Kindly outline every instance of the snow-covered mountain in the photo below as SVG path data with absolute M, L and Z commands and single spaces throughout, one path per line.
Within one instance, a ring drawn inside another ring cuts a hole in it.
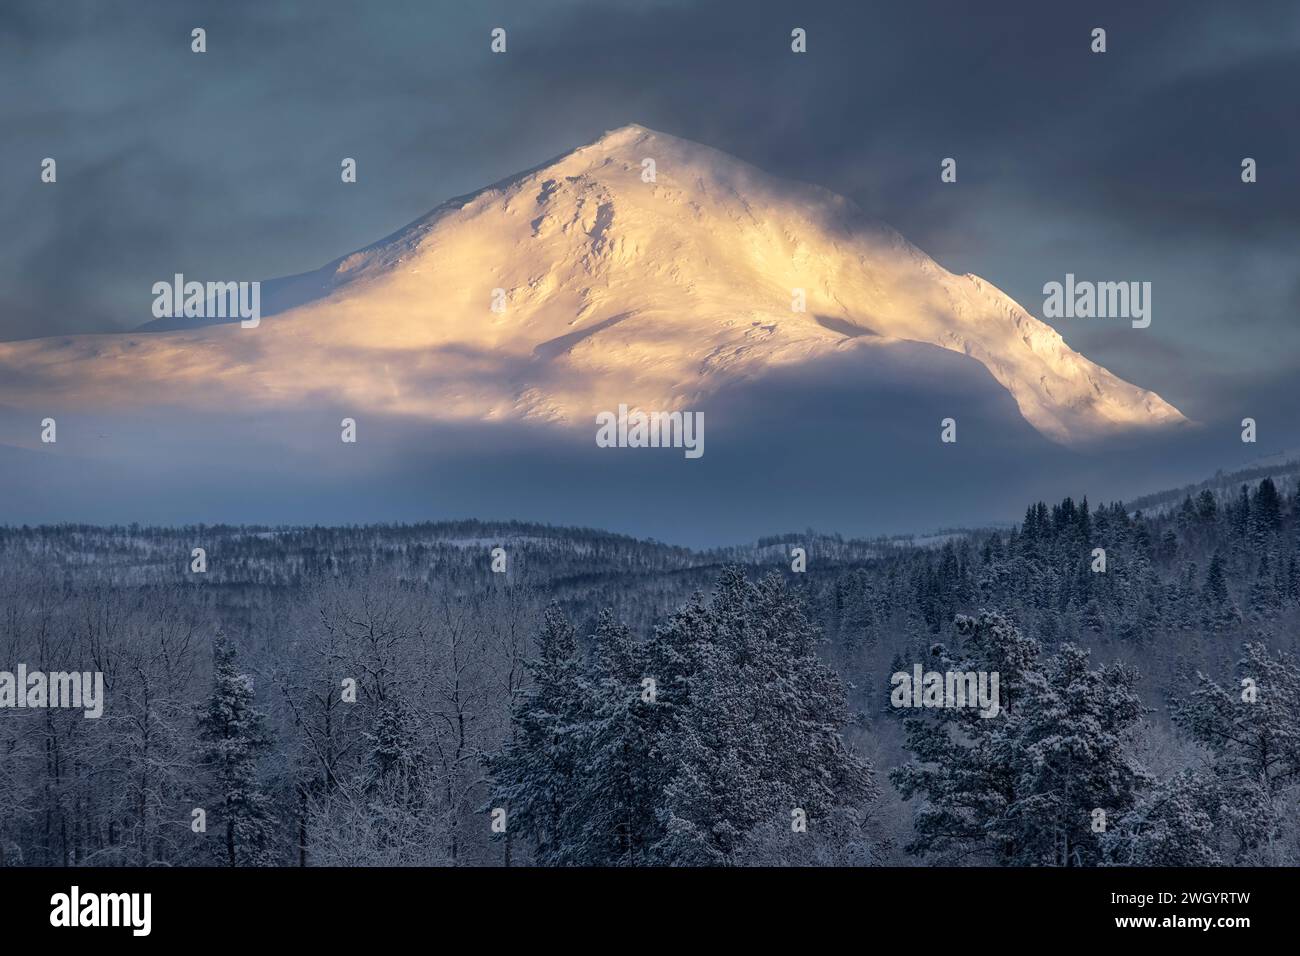
M 1118 431 L 1180 423 L 1183 415 L 1157 395 L 1121 380 L 1068 347 L 1059 334 L 982 278 L 949 273 L 891 229 L 869 221 L 852 202 L 819 188 L 778 179 L 713 149 L 631 124 L 535 169 L 442 205 L 392 236 L 310 273 L 263 285 L 264 319 L 259 327 L 162 321 L 130 333 L 72 336 L 0 344 L 0 404 L 24 406 L 35 396 L 56 404 L 107 409 L 158 402 L 199 408 L 251 401 L 257 408 L 304 407 L 322 399 L 355 410 L 442 421 L 540 420 L 589 426 L 595 412 L 626 404 L 647 409 L 693 409 L 719 389 L 833 355 L 879 359 L 902 341 L 940 347 L 977 361 L 1012 396 L 1026 422 L 1053 441 L 1069 444 Z M 792 309 L 795 290 L 804 290 L 806 312 Z M 504 290 L 504 312 L 492 308 L 497 289 Z M 653 182 L 643 175 L 647 158 L 655 163 Z

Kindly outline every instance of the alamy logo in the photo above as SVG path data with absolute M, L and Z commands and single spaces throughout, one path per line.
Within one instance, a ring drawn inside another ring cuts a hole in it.
M 155 298 L 152 311 L 155 318 L 240 318 L 242 328 L 256 328 L 260 323 L 260 282 L 211 282 L 185 281 L 183 274 L 174 274 L 173 283 L 155 282 L 151 290 Z
M 892 674 L 891 704 L 895 707 L 935 708 L 978 707 L 982 718 L 993 718 L 1000 713 L 999 672 L 936 672 L 923 672 L 922 664 L 916 664 L 911 675 L 902 671 Z
M 99 672 L 56 672 L 28 671 L 26 664 L 19 664 L 16 672 L 0 671 L 0 708 L 27 708 L 82 709 L 86 719 L 97 719 L 103 714 L 103 674 Z
M 136 937 L 148 936 L 151 931 L 151 893 L 81 893 L 78 886 L 73 885 L 68 893 L 59 893 L 51 896 L 50 926 L 61 928 L 90 927 L 130 927 Z
M 1067 273 L 1064 283 L 1051 281 L 1043 285 L 1044 302 L 1043 313 L 1045 318 L 1129 318 L 1133 328 L 1145 328 L 1150 325 L 1152 300 L 1151 282 L 1106 282 L 1076 281 L 1073 274 Z
M 619 404 L 618 412 L 602 411 L 596 415 L 596 443 L 598 447 L 655 448 L 663 447 L 684 448 L 687 459 L 699 458 L 704 454 L 703 412 L 645 412 L 639 409 L 630 410 L 626 404 Z

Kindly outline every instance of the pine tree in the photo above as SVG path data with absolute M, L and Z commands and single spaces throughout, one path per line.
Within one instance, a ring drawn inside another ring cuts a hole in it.
M 915 837 L 907 851 L 954 862 L 972 860 L 1014 865 L 1092 865 L 1101 859 L 1101 845 L 1091 825 L 1095 808 L 1117 815 L 1129 810 L 1146 776 L 1129 758 L 1126 744 L 1143 709 L 1134 689 L 1137 674 L 1119 665 L 1089 670 L 1086 653 L 1067 643 L 1054 656 L 1043 660 L 1040 646 L 997 612 L 982 612 L 977 619 L 958 618 L 958 633 L 967 636 L 962 659 L 943 657 L 943 666 L 952 671 L 999 674 L 1000 714 L 983 718 L 975 708 L 941 708 L 907 720 L 907 747 L 914 759 L 891 774 L 904 798 L 925 797 L 914 814 Z
M 589 682 L 573 628 L 557 604 L 547 607 L 538 641 L 538 658 L 528 664 L 534 683 L 515 705 L 513 717 L 516 731 L 512 742 L 490 763 L 496 786 L 492 802 L 506 810 L 506 820 L 511 833 L 531 837 L 537 846 L 537 861 L 545 866 L 569 863 L 571 848 L 578 845 L 582 823 L 578 797 L 582 784 L 580 775 L 586 725 L 591 713 Z
M 214 680 L 212 693 L 198 720 L 198 735 L 202 745 L 198 760 L 211 778 L 213 800 L 225 832 L 224 858 L 227 865 L 266 865 L 273 862 L 271 847 L 273 828 L 271 802 L 259 779 L 259 760 L 270 750 L 272 742 L 263 713 L 255 708 L 252 681 L 237 671 L 235 647 L 222 633 L 214 640 Z
M 875 797 L 872 768 L 845 745 L 840 733 L 848 718 L 843 684 L 816 655 L 817 636 L 800 601 L 776 574 L 752 585 L 738 568 L 726 569 L 707 607 L 697 602 L 672 618 L 657 636 L 666 662 L 676 673 L 669 720 L 656 743 L 668 769 L 660 818 L 666 831 L 655 848 L 658 863 L 731 865 L 745 852 L 753 834 L 780 823 L 789 829 L 792 813 L 803 812 L 811 832 L 840 808 L 859 809 Z
M 648 673 L 647 651 L 607 609 L 600 615 L 595 635 L 592 685 L 595 701 L 582 738 L 581 785 L 578 801 L 582 809 L 582 831 L 568 861 L 589 866 L 616 865 L 645 865 L 652 862 L 648 850 L 663 835 L 656 811 L 665 772 L 652 747 L 661 722 L 656 678 Z
M 1029 682 L 1030 694 L 1011 722 L 1022 748 L 1014 816 L 1022 863 L 1071 866 L 1096 865 L 1102 852 L 1092 824 L 1094 810 L 1100 809 L 1112 816 L 1128 811 L 1147 776 L 1128 755 L 1127 744 L 1144 709 L 1135 691 L 1137 673 L 1117 663 L 1093 670 L 1088 667 L 1089 653 L 1067 643 L 1043 665 L 1042 680 Z
M 978 618 L 959 617 L 956 622 L 957 633 L 965 638 L 963 662 L 948 661 L 950 669 L 999 673 L 1000 716 L 982 719 L 971 709 L 942 710 L 906 719 L 906 745 L 914 760 L 890 773 L 904 799 L 925 796 L 914 815 L 915 836 L 906 851 L 920 855 L 937 855 L 948 861 L 979 859 L 1008 865 L 1022 852 L 1008 818 L 1016 797 L 1016 773 L 1012 757 L 1015 743 L 1004 718 L 1016 711 L 1041 652 L 1038 642 L 1024 637 L 1008 619 L 995 612 L 981 612 Z

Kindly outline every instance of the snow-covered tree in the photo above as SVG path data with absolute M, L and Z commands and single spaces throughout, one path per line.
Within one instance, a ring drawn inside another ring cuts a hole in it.
M 200 763 L 210 778 L 210 814 L 225 832 L 220 854 L 227 865 L 264 865 L 275 862 L 271 847 L 274 827 L 271 803 L 259 777 L 259 763 L 272 744 L 263 713 L 254 706 L 254 694 L 251 679 L 238 671 L 234 644 L 223 634 L 218 634 L 214 641 L 213 689 L 205 708 L 199 714 Z
M 1144 792 L 1131 809 L 1111 821 L 1101 836 L 1102 861 L 1105 865 L 1128 866 L 1219 866 L 1225 862 L 1219 848 L 1221 841 L 1221 795 L 1215 781 L 1187 768 Z
M 1222 686 L 1211 677 L 1198 673 L 1194 691 L 1171 702 L 1173 720 L 1194 740 L 1210 749 L 1214 771 L 1224 792 L 1224 815 L 1239 841 L 1243 861 L 1267 865 L 1284 864 L 1296 848 L 1283 845 L 1293 838 L 1298 807 L 1295 787 L 1300 781 L 1300 667 L 1290 655 L 1272 652 L 1261 642 L 1246 643 L 1243 656 L 1237 664 L 1237 686 Z
M 754 858 L 755 842 L 779 824 L 789 831 L 796 811 L 810 831 L 858 818 L 875 793 L 870 766 L 850 750 L 840 735 L 849 718 L 843 684 L 816 655 L 818 636 L 797 596 L 775 575 L 753 585 L 738 568 L 726 570 L 709 603 L 696 596 L 644 643 L 609 614 L 600 616 L 590 659 L 579 654 L 573 632 L 554 610 L 548 613 L 531 690 L 518 711 L 516 740 L 493 764 L 499 798 L 511 808 L 512 825 L 535 841 L 540 863 L 587 865 L 736 864 Z
M 586 722 L 591 712 L 591 695 L 583 658 L 579 652 L 574 629 L 557 604 L 547 607 L 538 639 L 538 658 L 528 664 L 533 684 L 516 703 L 514 716 L 516 735 L 503 752 L 490 762 L 496 785 L 492 803 L 506 811 L 507 825 L 514 834 L 531 838 L 536 846 L 538 863 L 555 865 L 570 862 L 571 847 L 577 844 L 582 821 L 577 812 Z
M 876 793 L 871 766 L 847 747 L 840 733 L 848 720 L 843 684 L 816 655 L 817 636 L 798 597 L 774 574 L 755 586 L 736 568 L 726 569 L 707 607 L 697 601 L 677 615 L 655 636 L 674 679 L 670 694 L 671 716 L 658 744 L 668 770 L 660 816 L 666 832 L 655 849 L 660 863 L 724 865 L 738 862 L 755 830 L 781 824 L 791 829 L 792 816 L 806 820 L 809 833 L 824 825 L 840 807 L 863 812 Z
M 590 686 L 594 698 L 581 740 L 580 786 L 577 798 L 581 834 L 569 852 L 569 860 L 587 865 L 644 865 L 651 862 L 650 848 L 661 832 L 656 807 L 663 783 L 663 767 L 654 748 L 662 713 L 657 700 L 657 679 L 649 673 L 646 649 L 607 609 L 600 616 L 595 635 Z
M 999 674 L 1000 713 L 984 718 L 976 708 L 939 708 L 907 720 L 907 744 L 914 758 L 891 775 L 904 798 L 921 797 L 914 819 L 916 835 L 908 851 L 954 861 L 970 860 L 1015 865 L 1092 865 L 1100 859 L 1100 847 L 1093 826 L 1095 809 L 1114 815 L 1127 811 L 1144 776 L 1125 748 L 1143 708 L 1133 689 L 1137 675 L 1118 664 L 1090 670 L 1087 653 L 1066 643 L 1054 657 L 1044 659 L 1039 645 L 997 612 L 982 612 L 978 618 L 958 618 L 957 628 L 966 639 L 959 658 L 940 648 L 939 668 Z
M 378 713 L 373 730 L 364 733 L 369 745 L 366 789 L 371 791 L 382 790 L 394 795 L 404 805 L 420 803 L 426 770 L 425 761 L 420 749 L 419 735 L 408 704 L 400 694 L 390 694 L 378 703 Z
M 1225 563 L 1220 553 L 1216 551 L 1209 566 L 1202 592 L 1202 621 L 1208 630 L 1220 630 L 1228 628 L 1240 622 L 1241 614 L 1229 591 L 1226 578 Z

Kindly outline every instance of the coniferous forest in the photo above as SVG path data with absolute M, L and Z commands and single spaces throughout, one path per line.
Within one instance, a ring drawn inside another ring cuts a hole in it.
M 0 529 L 0 660 L 47 672 L 102 671 L 105 701 L 101 718 L 63 709 L 7 709 L 0 718 L 0 865 L 114 866 L 525 865 L 1295 865 L 1300 862 L 1300 502 L 1294 470 L 1242 474 L 1128 505 L 1074 500 L 1030 504 L 1018 526 L 869 541 L 806 532 L 705 552 L 583 529 L 487 522 L 333 528 L 51 526 Z M 921 670 L 999 675 L 1000 712 L 991 718 L 970 707 L 897 707 L 890 676 Z

